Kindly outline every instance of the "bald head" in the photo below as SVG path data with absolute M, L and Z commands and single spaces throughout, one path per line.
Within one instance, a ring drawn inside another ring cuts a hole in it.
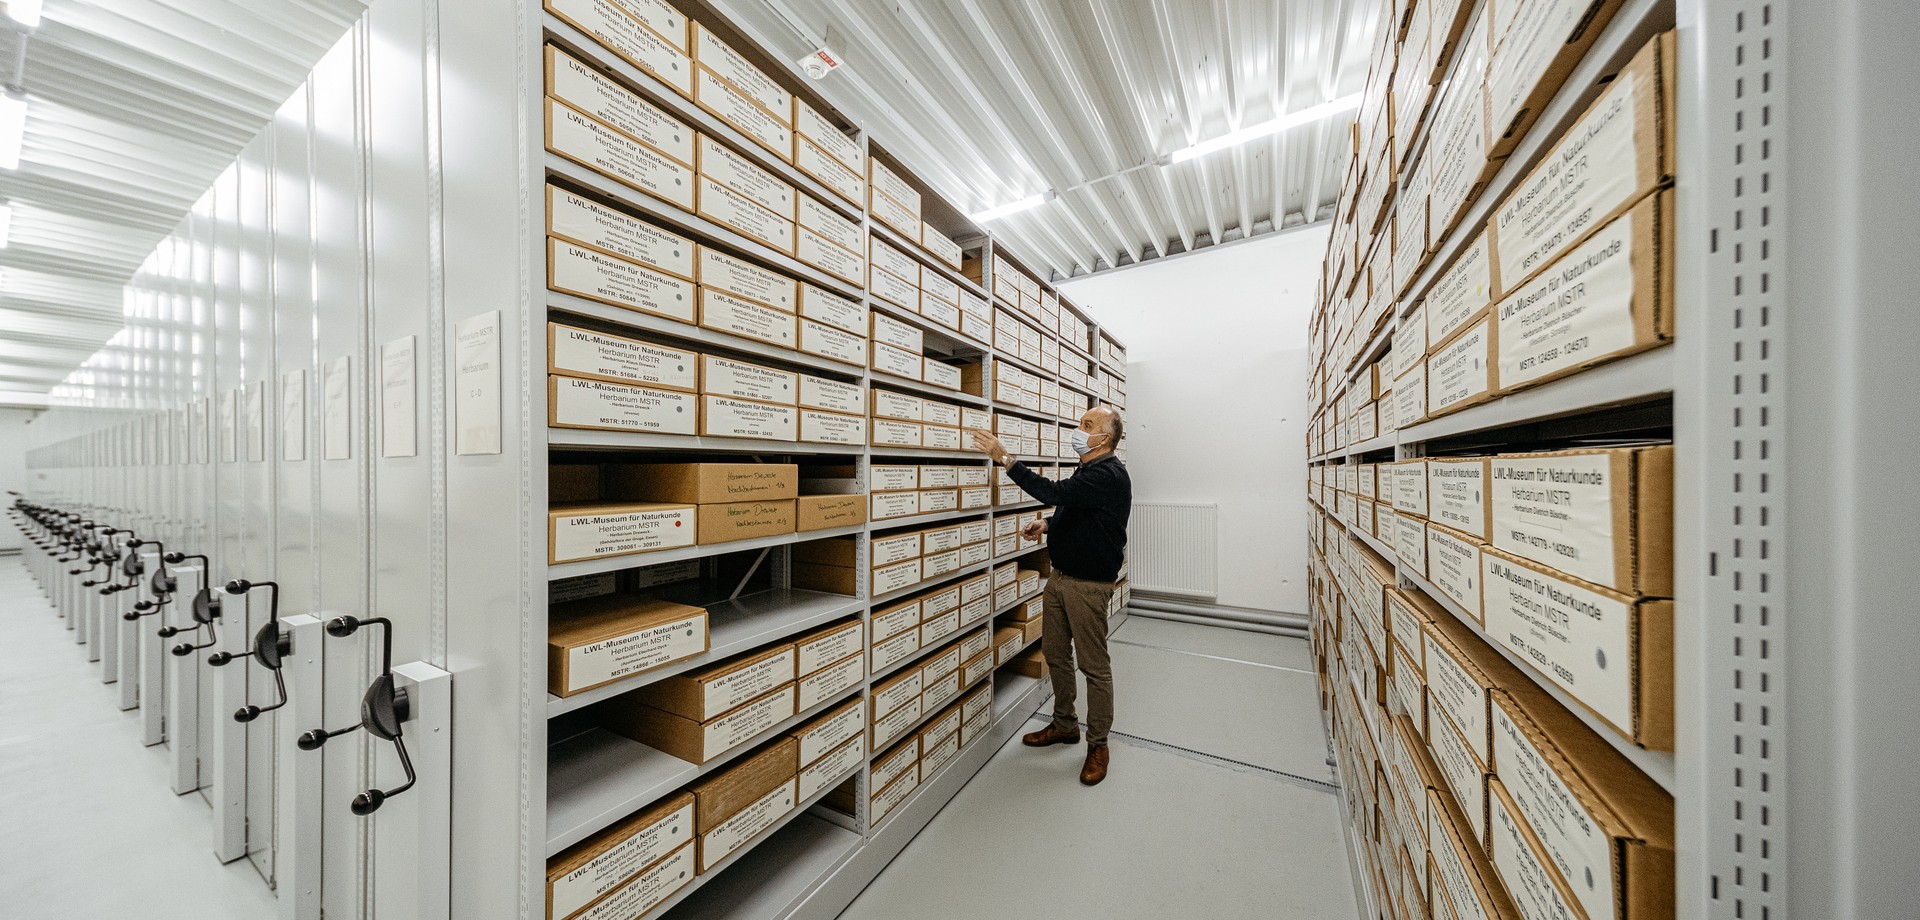
M 1121 442 L 1124 434 L 1124 420 L 1117 410 L 1109 406 L 1097 406 L 1084 413 L 1080 421 L 1080 428 L 1096 441 L 1095 453 L 1102 454 L 1113 451 Z

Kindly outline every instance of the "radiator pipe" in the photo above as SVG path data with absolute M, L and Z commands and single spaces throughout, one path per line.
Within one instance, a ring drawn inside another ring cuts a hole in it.
M 1230 629 L 1294 638 L 1304 639 L 1308 637 L 1307 630 L 1284 627 L 1215 619 L 1206 617 L 1129 607 L 1129 614 L 1143 618 L 1163 620 Z
M 1136 593 L 1129 601 L 1130 606 L 1146 610 L 1156 610 L 1193 616 L 1270 626 L 1305 630 L 1309 624 L 1306 617 L 1296 614 L 1285 614 L 1234 607 L 1190 604 L 1156 597 L 1144 597 Z

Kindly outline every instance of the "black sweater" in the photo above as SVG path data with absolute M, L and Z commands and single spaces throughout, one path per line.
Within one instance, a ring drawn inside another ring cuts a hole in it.
M 1112 454 L 1080 466 L 1070 478 L 1056 483 L 1035 473 L 1016 461 L 1008 471 L 1013 481 L 1034 498 L 1057 509 L 1048 527 L 1048 547 L 1052 566 L 1069 577 L 1098 582 L 1116 582 L 1124 557 L 1131 503 L 1131 481 L 1125 466 Z

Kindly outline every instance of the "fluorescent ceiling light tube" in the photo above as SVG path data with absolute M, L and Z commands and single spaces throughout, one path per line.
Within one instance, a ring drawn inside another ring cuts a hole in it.
M 971 219 L 980 222 L 990 221 L 1039 206 L 1054 198 L 1057 194 L 1050 188 L 1047 192 L 1031 196 L 1006 204 L 971 214 Z
M 1169 158 L 1171 163 L 1180 163 L 1277 133 L 1289 128 L 1333 117 L 1359 108 L 1363 94 L 1355 94 L 1314 106 L 1232 132 L 1226 135 L 1173 151 Z
M 14 170 L 20 166 L 28 104 L 24 93 L 9 91 L 0 95 L 0 169 Z
M 6 0 L 6 12 L 9 18 L 27 28 L 36 28 L 41 24 L 42 18 L 43 0 Z

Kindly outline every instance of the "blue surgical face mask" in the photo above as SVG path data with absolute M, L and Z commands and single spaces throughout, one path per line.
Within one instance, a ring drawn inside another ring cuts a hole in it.
M 1071 446 L 1077 455 L 1083 456 L 1092 450 L 1089 441 L 1089 434 L 1083 430 L 1075 429 L 1070 432 Z

